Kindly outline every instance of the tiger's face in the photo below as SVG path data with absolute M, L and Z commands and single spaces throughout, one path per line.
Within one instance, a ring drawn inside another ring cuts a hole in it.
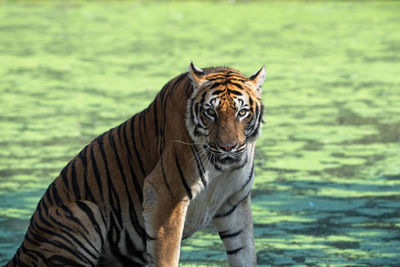
M 210 160 L 218 171 L 246 163 L 248 144 L 254 142 L 258 134 L 263 116 L 263 106 L 261 100 L 261 86 L 265 78 L 265 68 L 264 66 L 256 73 L 249 78 L 247 78 L 237 71 L 233 69 L 227 68 L 207 69 L 203 70 L 196 67 L 191 63 L 189 66 L 189 76 L 192 81 L 194 90 L 188 102 L 186 118 L 186 126 L 192 139 L 198 144 L 202 144 Z

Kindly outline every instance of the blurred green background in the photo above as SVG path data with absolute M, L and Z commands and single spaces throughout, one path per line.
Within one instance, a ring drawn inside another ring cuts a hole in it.
M 260 266 L 377 266 L 400 266 L 400 2 L 380 1 L 223 1 L 183 2 L 179 1 L 139 2 L 130 1 L 114 2 L 76 1 L 54 2 L 28 2 L 0 1 L 0 264 L 4 264 L 15 252 L 23 238 L 31 214 L 44 191 L 66 163 L 86 144 L 99 134 L 117 125 L 148 105 L 166 81 L 185 71 L 191 59 L 199 67 L 226 65 L 250 75 L 266 63 L 268 75 L 262 98 L 266 107 L 265 125 L 257 147 L 256 178 L 252 199 L 258 262 Z M 215 230 L 211 227 L 186 240 L 182 247 L 181 260 L 182 266 L 226 266 L 226 256 Z

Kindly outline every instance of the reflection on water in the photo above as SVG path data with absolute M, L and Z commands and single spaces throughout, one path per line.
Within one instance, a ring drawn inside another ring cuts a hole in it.
M 262 134 L 257 145 L 256 178 L 252 198 L 258 263 L 262 265 L 285 266 L 379 266 L 400 266 L 400 135 L 398 62 L 400 49 L 398 38 L 395 34 L 400 25 L 398 17 L 399 3 L 344 2 L 334 3 L 276 2 L 239 4 L 185 3 L 181 2 L 144 4 L 133 2 L 96 3 L 88 2 L 71 3 L 67 2 L 26 4 L 7 2 L 0 11 L 0 74 L 0 260 L 1 265 L 14 253 L 22 239 L 35 206 L 43 192 L 65 164 L 91 139 L 146 107 L 165 82 L 183 71 L 191 59 L 200 66 L 231 65 L 247 74 L 263 64 L 267 64 L 268 76 L 263 95 L 267 110 Z M 210 227 L 183 242 L 181 258 L 183 266 L 220 266 L 227 263 L 223 247 L 214 229 Z

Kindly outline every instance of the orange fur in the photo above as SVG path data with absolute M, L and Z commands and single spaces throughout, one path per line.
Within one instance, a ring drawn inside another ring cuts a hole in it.
M 261 85 L 265 77 L 265 67 L 248 79 L 237 71 L 229 68 L 211 68 L 202 70 L 190 64 L 188 73 L 184 73 L 168 82 L 148 108 L 95 139 L 72 160 L 49 187 L 37 207 L 23 243 L 8 266 L 45 266 L 68 265 L 91 266 L 132 266 L 150 264 L 158 266 L 178 266 L 180 241 L 212 220 L 219 220 L 218 225 L 224 226 L 237 207 L 238 213 L 231 220 L 241 226 L 241 216 L 250 212 L 249 198 L 253 176 L 253 166 L 254 143 L 262 120 Z M 247 221 L 246 232 L 241 240 L 249 247 L 227 251 L 231 262 L 237 260 L 231 257 L 254 258 L 254 242 L 252 236 L 252 230 Z M 223 189 L 225 180 L 230 182 Z

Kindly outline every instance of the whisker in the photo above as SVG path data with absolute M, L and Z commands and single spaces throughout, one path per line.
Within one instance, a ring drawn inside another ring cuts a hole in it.
M 196 161 L 196 156 L 201 160 L 203 160 L 203 155 L 204 155 L 208 152 L 202 149 L 193 153 L 191 153 L 192 156 L 191 157 L 184 166 L 185 167 L 189 165 L 190 164 L 191 164 Z
M 208 156 L 206 158 L 206 162 L 207 166 L 206 164 L 206 169 L 208 169 L 209 165 L 210 167 L 211 159 L 212 155 L 210 154 L 205 155 Z
M 182 143 L 180 144 L 191 145 L 204 145 L 204 143 L 189 143 L 178 140 L 171 140 L 171 142 Z
M 255 153 L 255 157 L 256 155 L 257 159 L 263 161 L 261 162 L 265 162 L 265 157 L 264 159 L 263 154 L 256 152 Z

